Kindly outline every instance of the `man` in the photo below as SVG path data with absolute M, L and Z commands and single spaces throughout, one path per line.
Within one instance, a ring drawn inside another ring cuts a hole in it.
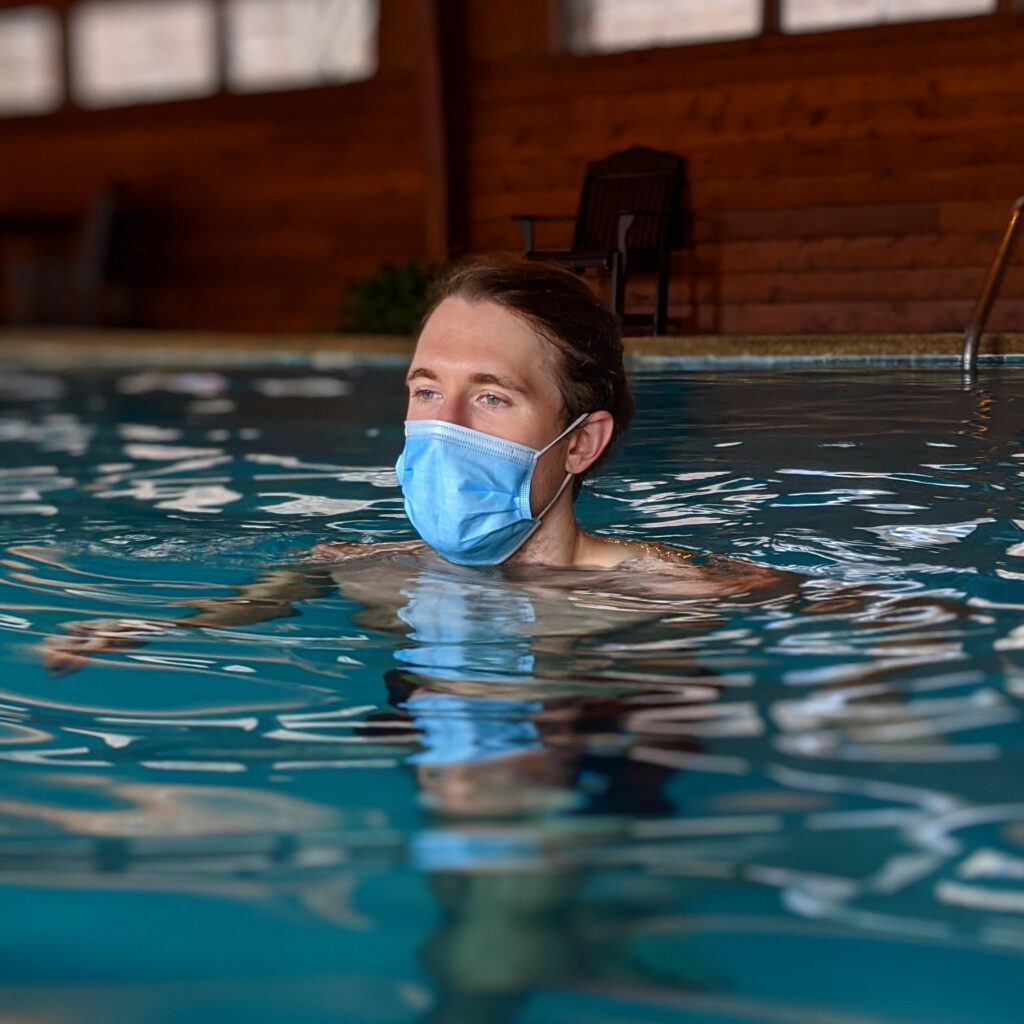
M 633 404 L 627 385 L 619 325 L 579 277 L 552 265 L 505 260 L 467 264 L 446 280 L 420 334 L 407 376 L 409 392 L 405 447 L 396 467 L 408 516 L 426 544 L 447 561 L 466 566 L 527 564 L 578 569 L 608 569 L 622 566 L 667 572 L 709 596 L 733 594 L 776 583 L 780 576 L 750 564 L 730 560 L 695 566 L 689 553 L 673 547 L 588 534 L 577 524 L 573 503 L 586 476 L 599 465 L 632 418 Z M 331 561 L 367 556 L 373 552 L 360 544 L 328 543 L 313 549 L 315 559 Z M 415 552 L 424 544 L 387 545 L 387 549 Z
M 444 563 L 470 567 L 501 565 L 510 571 L 509 584 L 563 606 L 565 589 L 574 585 L 560 573 L 544 579 L 514 579 L 520 567 L 612 572 L 602 587 L 646 597 L 731 597 L 772 588 L 792 589 L 786 575 L 730 558 L 695 559 L 689 552 L 668 545 L 587 534 L 577 522 L 573 506 L 584 479 L 598 467 L 633 416 L 618 323 L 578 276 L 552 265 L 505 260 L 471 262 L 447 277 L 423 326 L 406 378 L 409 392 L 405 446 L 396 467 L 408 517 L 424 540 L 384 544 L 324 543 L 311 551 L 314 562 L 335 564 L 325 572 L 274 571 L 239 589 L 237 597 L 189 602 L 195 613 L 172 625 L 225 627 L 248 624 L 294 614 L 293 603 L 327 593 L 333 585 L 367 609 L 366 617 L 380 628 L 405 630 L 410 576 Z M 66 624 L 71 635 L 50 638 L 43 646 L 46 663 L 54 673 L 74 670 L 99 651 L 129 649 L 165 631 L 167 623 L 132 620 L 94 620 Z M 409 556 L 413 564 L 396 564 L 398 556 Z M 601 619 L 600 609 L 586 613 Z

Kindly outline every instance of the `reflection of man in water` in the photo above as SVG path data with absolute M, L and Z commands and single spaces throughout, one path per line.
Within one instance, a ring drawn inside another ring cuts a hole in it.
M 549 599 L 498 579 L 465 579 L 462 572 L 440 569 L 422 572 L 403 589 L 405 603 L 397 610 L 406 638 L 393 654 L 401 669 L 387 673 L 388 702 L 415 726 L 422 749 L 406 761 L 415 770 L 425 805 L 446 814 L 499 815 L 566 810 L 621 811 L 612 805 L 624 784 L 633 790 L 653 781 L 646 770 L 623 771 L 625 748 L 617 743 L 596 758 L 590 749 L 592 736 L 619 730 L 618 720 L 627 710 L 621 687 L 592 675 L 588 696 L 570 695 L 584 673 L 601 667 L 593 647 L 573 650 L 565 644 L 566 637 L 547 633 L 546 626 L 554 617 Z M 668 809 L 661 799 L 633 793 L 633 812 Z M 587 609 L 580 609 L 574 630 L 587 631 Z M 571 625 L 563 609 L 558 625 L 565 629 Z
M 398 614 L 406 637 L 393 656 L 404 667 L 386 673 L 388 700 L 396 714 L 375 716 L 383 740 L 389 716 L 414 725 L 421 748 L 404 762 L 415 774 L 421 803 L 433 813 L 433 824 L 412 836 L 411 861 L 424 873 L 442 911 L 438 927 L 421 946 L 420 957 L 436 986 L 437 1000 L 423 1024 L 498 1024 L 515 1019 L 532 990 L 588 977 L 591 961 L 606 952 L 601 938 L 610 931 L 589 918 L 581 894 L 587 873 L 569 857 L 562 863 L 556 847 L 574 832 L 572 826 L 555 827 L 554 819 L 582 813 L 590 816 L 592 834 L 621 839 L 623 815 L 662 814 L 672 809 L 661 788 L 671 772 L 660 766 L 632 758 L 624 735 L 609 743 L 630 705 L 611 687 L 573 698 L 549 696 L 558 667 L 572 669 L 573 655 L 543 632 L 553 610 L 545 595 L 501 580 L 441 567 L 409 579 Z

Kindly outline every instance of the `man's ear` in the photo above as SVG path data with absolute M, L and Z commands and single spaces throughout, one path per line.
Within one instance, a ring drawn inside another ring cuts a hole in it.
M 598 411 L 591 414 L 570 436 L 570 443 L 566 453 L 566 472 L 576 475 L 585 471 L 597 460 L 610 443 L 614 429 L 614 419 L 608 411 Z

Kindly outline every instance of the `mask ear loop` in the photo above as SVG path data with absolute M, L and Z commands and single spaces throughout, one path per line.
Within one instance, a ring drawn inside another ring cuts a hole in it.
M 568 472 L 555 494 L 549 502 L 537 515 L 530 530 L 526 533 L 516 545 L 500 562 L 504 562 L 519 550 L 539 527 L 544 516 L 556 502 L 574 476 L 574 474 Z M 538 451 L 534 463 L 547 451 L 568 435 L 589 417 L 589 412 L 581 415 L 574 421 L 560 434 L 544 448 Z
M 545 453 L 567 436 L 588 418 L 591 413 L 587 412 L 578 417 L 560 434 L 551 442 L 537 453 L 535 463 Z M 568 473 L 552 499 L 535 518 L 537 520 L 534 530 L 543 517 L 555 503 L 575 474 Z
M 590 413 L 588 412 L 581 415 L 575 420 L 549 444 L 537 452 L 536 457 L 538 459 L 550 449 L 568 435 L 589 417 Z

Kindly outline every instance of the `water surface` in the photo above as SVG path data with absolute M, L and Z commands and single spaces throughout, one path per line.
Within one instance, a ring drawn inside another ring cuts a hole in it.
M 18 1021 L 123 1022 L 616 1022 L 1017 1022 L 1024 951 L 1024 788 L 1021 783 L 1024 574 L 1022 371 L 992 368 L 968 391 L 953 370 L 878 369 L 638 375 L 638 419 L 605 473 L 582 493 L 579 518 L 599 531 L 678 543 L 704 556 L 734 555 L 795 575 L 776 591 L 722 600 L 671 591 L 621 573 L 466 570 L 400 555 L 328 570 L 304 556 L 323 539 L 381 542 L 411 538 L 390 467 L 401 444 L 402 391 L 399 372 L 356 368 L 330 374 L 293 370 L 41 374 L 10 369 L 0 377 L 0 918 L 0 1012 Z

